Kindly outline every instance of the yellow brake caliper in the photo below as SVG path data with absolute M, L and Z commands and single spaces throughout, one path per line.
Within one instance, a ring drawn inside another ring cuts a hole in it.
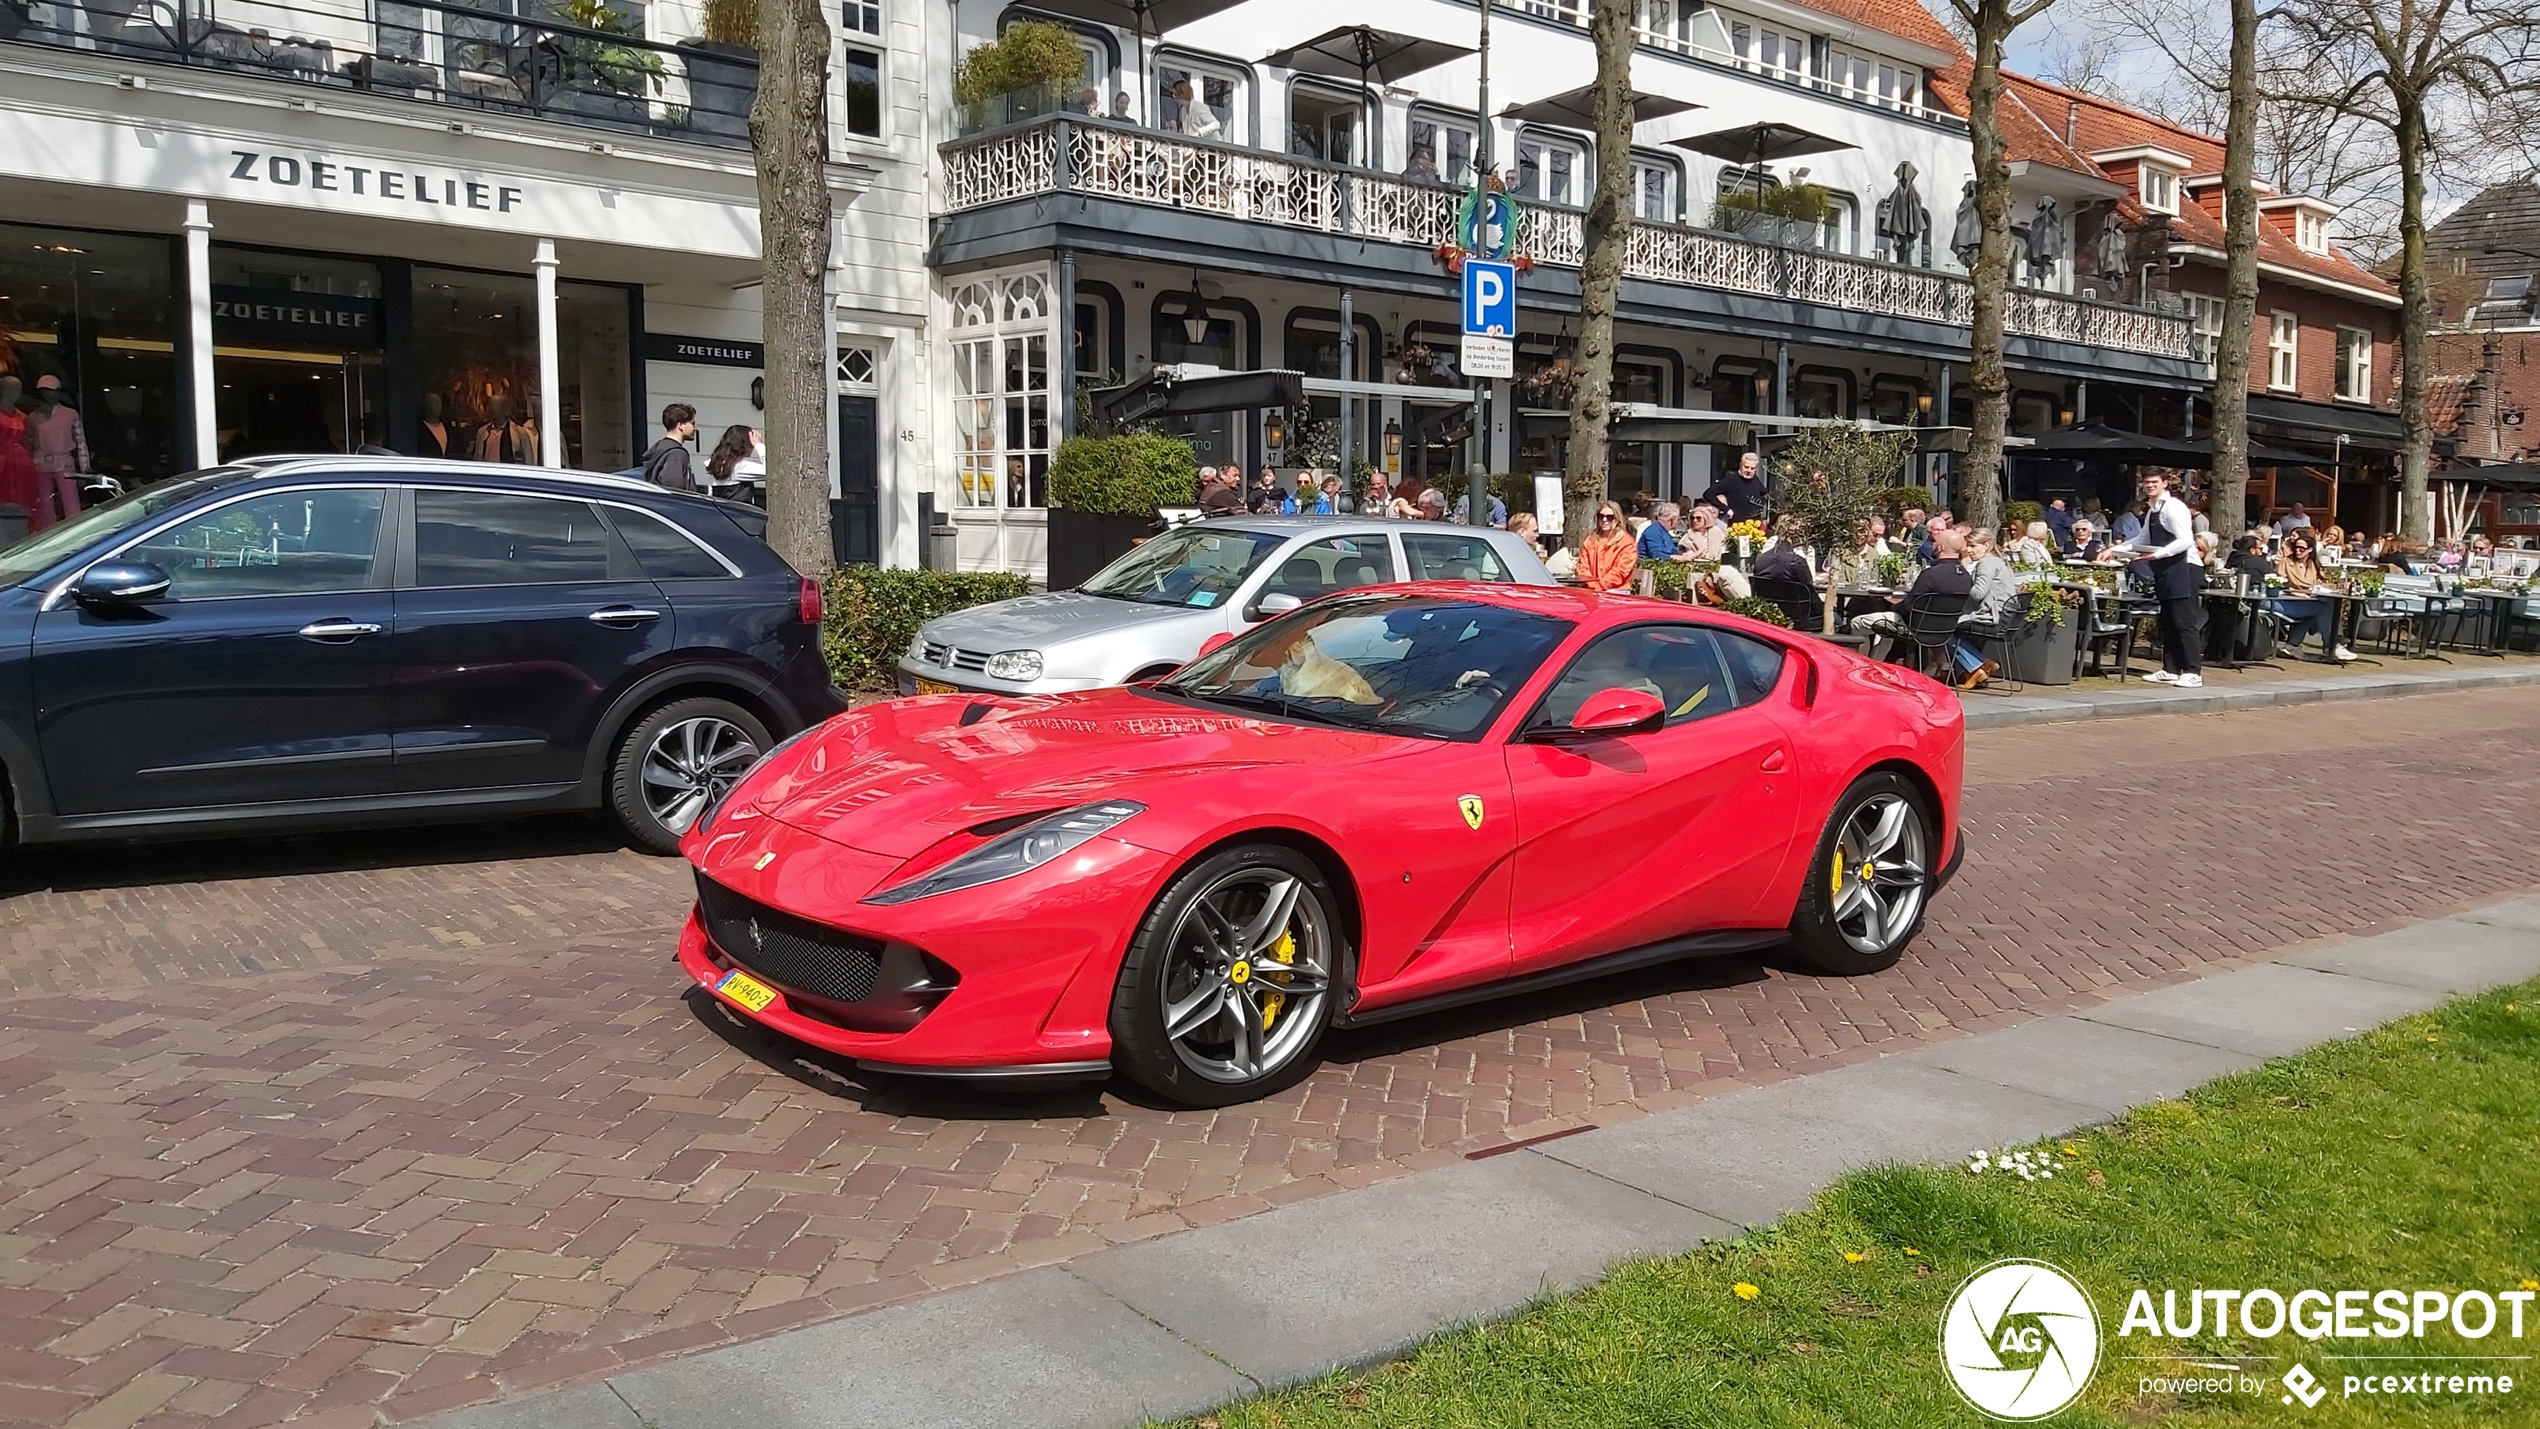
M 1296 957 L 1295 939 L 1292 932 L 1284 930 L 1279 940 L 1270 951 L 1270 956 L 1280 964 L 1293 965 Z M 1265 992 L 1263 999 L 1263 1031 L 1267 1031 L 1284 1005 L 1285 994 L 1277 992 Z M 1291 973 L 1265 973 L 1275 982 L 1285 982 L 1293 978 Z
M 1831 891 L 1834 896 L 1839 897 L 1843 887 L 1845 868 L 1844 854 L 1839 846 L 1834 852 L 1831 882 Z

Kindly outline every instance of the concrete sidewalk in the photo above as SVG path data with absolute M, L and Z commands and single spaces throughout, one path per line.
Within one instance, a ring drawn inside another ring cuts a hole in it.
M 2018 695 L 1988 691 L 1961 695 L 1969 730 L 2138 715 L 2203 713 L 2345 699 L 2369 699 L 2540 684 L 2540 661 L 2525 657 L 2460 657 L 2452 664 L 2392 657 L 2340 668 L 2311 664 L 2288 664 L 2281 670 L 2209 671 L 2203 688 L 2184 690 L 2134 677 L 2121 682 L 2098 678 L 2063 687 L 2031 686 Z
M 1874 1162 L 1948 1162 L 1976 1147 L 2019 1143 L 2089 1124 L 2212 1078 L 2435 1006 L 2447 997 L 2540 975 L 2540 898 L 2524 898 L 1994 1031 L 1934 1044 L 1186 1232 L 527 1399 L 440 1415 L 430 1429 L 965 1429 L 1106 1429 L 1196 1414 L 1233 1399 L 1394 1357 L 1444 1328 L 1511 1315 L 1539 1295 L 1594 1283 L 1619 1259 L 1675 1254 L 1802 1207 L 1836 1176 Z

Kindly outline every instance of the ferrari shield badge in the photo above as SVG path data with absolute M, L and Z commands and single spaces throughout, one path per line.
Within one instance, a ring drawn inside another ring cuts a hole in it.
M 1459 797 L 1458 807 L 1469 829 L 1478 830 L 1483 822 L 1485 811 L 1483 801 L 1479 796 L 1470 794 Z

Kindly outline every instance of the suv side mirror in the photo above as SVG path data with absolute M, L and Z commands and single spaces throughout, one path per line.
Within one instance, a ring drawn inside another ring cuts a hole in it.
M 1657 731 L 1665 725 L 1665 706 L 1658 697 L 1642 690 L 1609 687 L 1590 696 L 1581 704 L 1568 725 L 1541 727 L 1531 734 L 1536 741 L 1555 743 L 1628 736 Z
M 1298 608 L 1304 603 L 1298 596 L 1285 592 L 1274 592 L 1261 597 L 1252 608 L 1251 619 L 1255 621 L 1265 620 Z
M 82 605 L 93 608 L 122 608 L 140 605 L 163 598 L 171 588 L 171 576 L 162 567 L 146 562 L 108 562 L 92 565 L 80 574 L 70 590 L 71 597 Z

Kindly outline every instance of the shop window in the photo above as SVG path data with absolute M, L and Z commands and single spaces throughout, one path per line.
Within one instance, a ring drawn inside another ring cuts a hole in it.
M 607 580 L 613 543 L 597 512 L 586 502 L 486 492 L 419 489 L 414 492 L 416 584 L 423 588 L 438 588 L 571 583 Z
M 1407 179 L 1467 187 L 1474 178 L 1473 164 L 1478 131 L 1468 123 L 1452 121 L 1432 113 L 1413 111 L 1408 128 L 1409 143 L 1403 171 Z
M 63 384 L 65 405 L 80 413 L 94 469 L 135 486 L 179 469 L 177 343 L 182 321 L 174 291 L 171 240 L 0 223 L 0 376 L 15 376 L 30 396 L 38 378 L 53 375 Z
M 958 501 L 964 506 L 1021 508 L 1045 505 L 1045 484 L 1053 441 L 1052 398 L 1054 377 L 1048 279 L 1038 271 L 1008 274 L 963 284 L 951 296 Z
M 417 420 L 415 447 L 421 454 L 532 465 L 541 462 L 535 281 L 530 277 L 416 266 L 411 301 Z M 559 424 L 565 443 L 564 466 L 589 470 L 620 471 L 634 465 L 638 419 L 632 407 L 632 323 L 627 290 L 611 285 L 561 281 L 558 286 Z
M 210 256 L 217 448 L 223 460 L 273 453 L 342 452 L 386 441 L 382 272 L 375 262 L 213 245 Z
M 1172 56 L 1157 63 L 1154 102 L 1159 128 L 1191 138 L 1241 144 L 1247 142 L 1244 107 L 1248 91 L 1244 75 L 1230 67 L 1221 67 Z

